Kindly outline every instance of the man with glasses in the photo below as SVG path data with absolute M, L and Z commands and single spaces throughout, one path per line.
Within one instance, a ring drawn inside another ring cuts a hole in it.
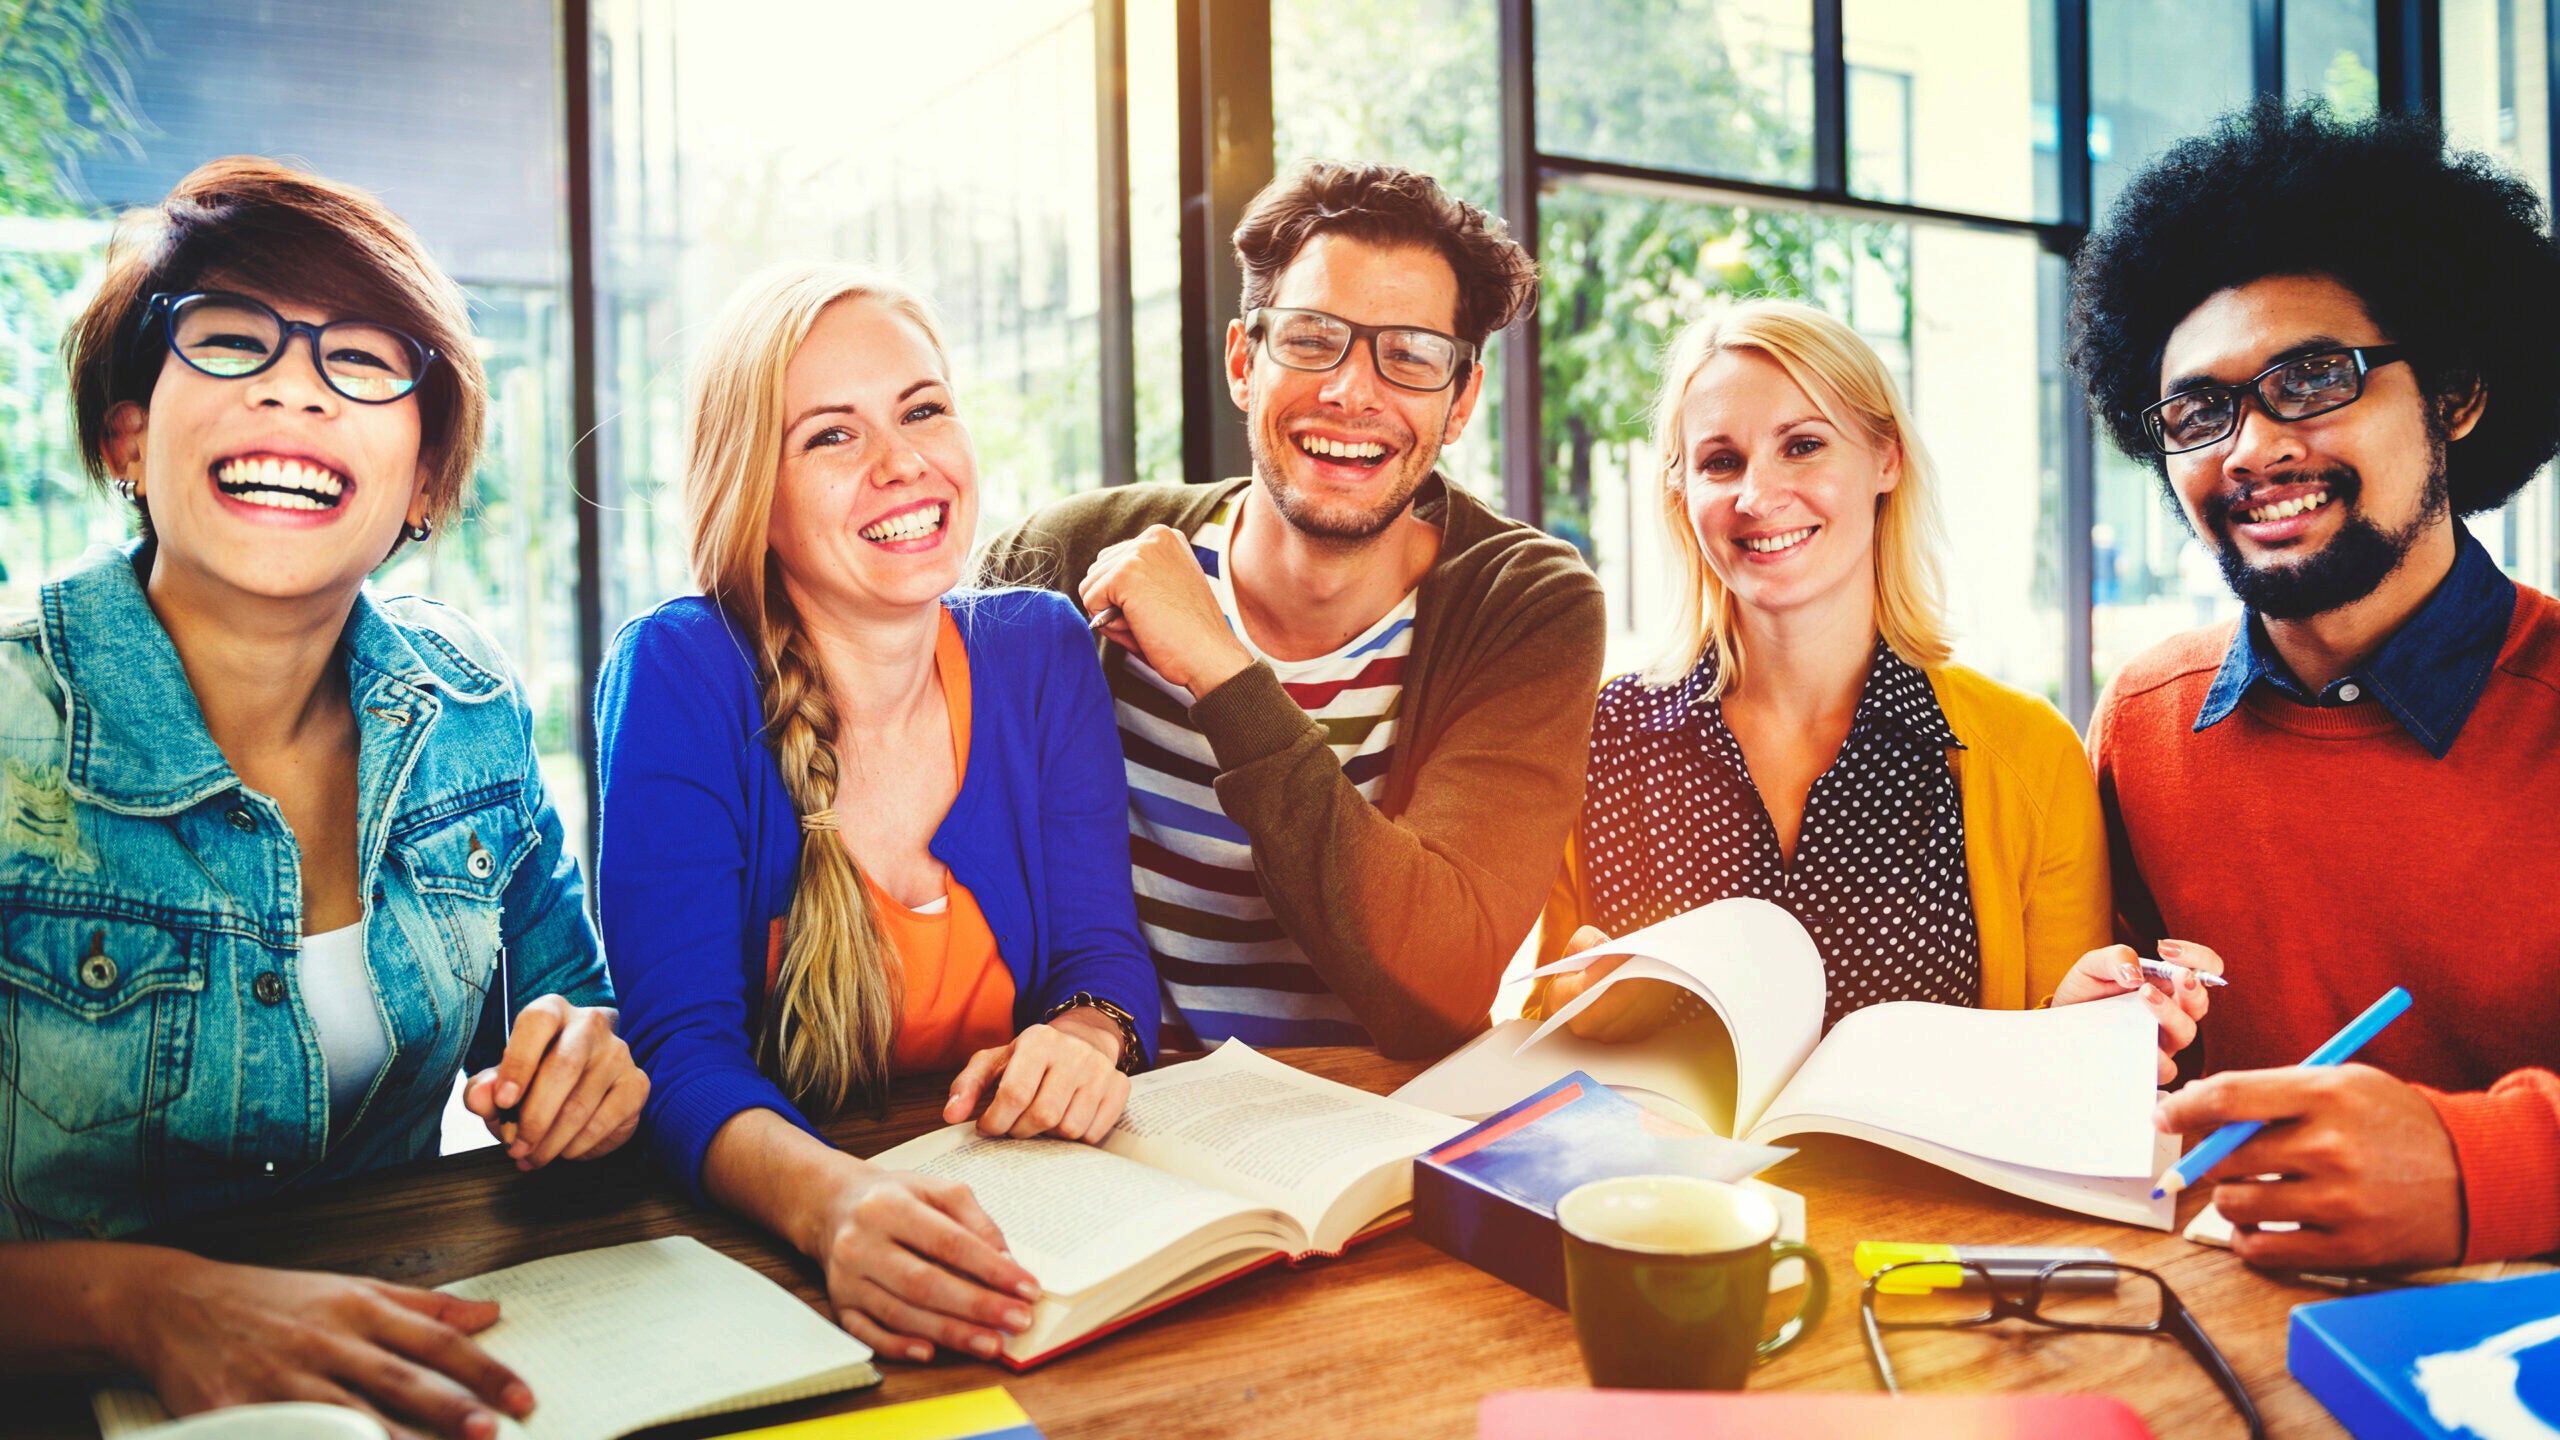
M 2560 1081 L 2547 1070 L 2560 1044 L 2560 603 L 2505 576 L 2460 517 L 2498 509 L 2560 448 L 2560 262 L 2531 188 L 2412 119 L 2343 124 L 2318 107 L 2264 103 L 2171 150 L 2132 182 L 2075 267 L 2074 362 L 2120 448 L 2151 463 L 2247 608 L 2243 620 L 2167 640 L 2120 669 L 2093 717 L 2090 740 L 2110 831 L 2120 929 L 2138 947 L 2172 936 L 2212 945 L 2229 967 L 2194 1051 L 2207 1073 L 2161 1105 L 2161 1127 L 2194 1137 L 2232 1119 L 2276 1121 L 2208 1176 L 2243 1257 L 2258 1265 L 2325 1270 L 2519 1257 L 2560 1247 Z M 2344 1068 L 2306 1070 L 2295 1063 L 2395 983 L 2416 995 L 2415 1009 Z
M 1057 587 L 1095 615 L 1131 784 L 1130 843 L 1139 914 L 1163 982 L 1168 1046 L 1241 1037 L 1254 1045 L 1375 1044 L 1392 1055 L 1436 1056 L 1484 1025 L 1503 968 L 1535 921 L 1580 802 L 1605 629 L 1599 584 L 1571 547 L 1497 514 L 1434 468 L 1476 409 L 1487 337 L 1535 304 L 1535 264 L 1493 217 L 1444 193 L 1429 177 L 1391 167 L 1308 162 L 1266 187 L 1235 232 L 1245 315 L 1227 334 L 1227 388 L 1246 413 L 1255 473 L 1212 486 L 1134 485 L 1075 496 L 994 541 L 986 565 L 992 579 Z

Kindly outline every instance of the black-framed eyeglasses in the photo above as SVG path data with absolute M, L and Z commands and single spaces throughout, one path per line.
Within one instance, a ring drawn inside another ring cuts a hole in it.
M 397 328 L 366 320 L 341 320 L 318 326 L 287 320 L 257 298 L 226 292 L 156 293 L 149 297 L 141 326 L 145 334 L 158 323 L 171 352 L 198 372 L 224 380 L 250 377 L 273 367 L 297 334 L 308 340 L 316 368 L 333 392 L 362 404 L 387 404 L 411 395 L 439 354 L 431 347 Z
M 1361 325 L 1323 311 L 1262 306 L 1247 316 L 1247 333 L 1261 340 L 1274 361 L 1287 368 L 1308 372 L 1328 372 L 1342 363 L 1354 342 L 1367 339 L 1378 375 L 1399 387 L 1425 393 L 1443 391 L 1458 379 L 1475 357 L 1475 346 L 1447 334 L 1422 327 Z
M 1916 1261 L 1885 1266 L 1870 1277 L 1861 1295 L 1861 1316 L 1871 1359 L 1886 1391 L 1900 1393 L 1882 1336 L 1887 1330 L 1969 1328 L 2015 1319 L 2055 1330 L 2175 1338 L 2203 1367 L 2246 1424 L 2250 1440 L 2264 1440 L 2263 1423 L 2246 1389 L 2187 1308 L 2156 1273 L 2136 1267 L 2094 1261 L 2049 1264 L 2029 1280 L 1996 1284 L 1990 1271 L 1974 1262 Z
M 2400 345 L 2339 347 L 2275 364 L 2242 385 L 2197 385 L 2167 397 L 2142 411 L 2144 430 L 2159 453 L 2173 455 L 2216 444 L 2238 429 L 2243 395 L 2254 395 L 2264 412 L 2278 421 L 2302 420 L 2338 410 L 2360 398 L 2370 370 L 2404 359 Z

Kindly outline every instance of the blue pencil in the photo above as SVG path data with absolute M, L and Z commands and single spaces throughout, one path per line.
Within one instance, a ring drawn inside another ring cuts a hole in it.
M 2304 1067 L 2335 1066 L 2345 1062 L 2410 1007 L 2413 999 L 2404 987 L 2394 987 L 2301 1062 Z M 2266 1122 L 2253 1120 L 2227 1123 L 2179 1159 L 2163 1176 L 2151 1196 L 2157 1200 L 2187 1188 L 2259 1131 Z

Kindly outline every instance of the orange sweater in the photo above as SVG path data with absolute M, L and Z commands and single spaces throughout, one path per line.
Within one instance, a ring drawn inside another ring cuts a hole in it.
M 2091 723 L 2090 740 L 2108 830 L 2121 938 L 2146 950 L 2165 935 L 2212 945 L 2230 968 L 2198 1041 L 2205 1070 L 2292 1066 L 2395 983 L 2411 990 L 2416 1005 L 2357 1058 L 2422 1087 L 2452 1135 L 2464 1179 L 2468 1261 L 2509 1258 L 2560 1249 L 2560 1079 L 2544 1068 L 2560 1058 L 2560 635 L 2560 602 L 2521 586 L 2504 646 L 2456 743 L 2435 760 L 2374 701 L 2315 709 L 2257 685 L 2229 717 L 2198 734 L 2193 727 L 2236 629 L 2230 623 L 2173 638 L 2139 657 L 2116 676 Z

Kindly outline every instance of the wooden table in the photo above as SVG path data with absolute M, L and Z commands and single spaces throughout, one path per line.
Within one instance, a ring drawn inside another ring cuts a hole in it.
M 1396 1231 L 1331 1262 L 1265 1269 L 1024 1375 L 952 1357 L 921 1367 L 883 1362 L 886 1381 L 874 1390 L 757 1413 L 754 1423 L 773 1423 L 1001 1383 L 1053 1438 L 1151 1435 L 1472 1437 L 1478 1399 L 1497 1389 L 1585 1385 L 1568 1315 Z M 267 1211 L 216 1216 L 156 1237 L 215 1258 L 353 1272 L 427 1286 L 561 1252 L 688 1232 L 817 1302 L 816 1271 L 761 1232 L 693 1205 L 634 1158 L 519 1175 L 491 1148 L 385 1171 Z M 1875 1390 L 1859 1324 L 1851 1249 L 1860 1238 L 2100 1247 L 2168 1278 L 2249 1387 L 2273 1437 L 2343 1434 L 2284 1370 L 2288 1307 L 2327 1294 L 2251 1272 L 2226 1252 L 2034 1205 L 1861 1142 L 1817 1139 L 1765 1177 L 1807 1196 L 1810 1236 L 1835 1286 L 1829 1315 L 1808 1340 L 1756 1373 L 1754 1388 Z M 1906 1389 L 2023 1389 L 2110 1392 L 2132 1403 L 2160 1436 L 2239 1437 L 2245 1432 L 2200 1368 L 2171 1341 L 2000 1328 L 1992 1333 L 1894 1337 L 1894 1363 Z M 94 1437 L 81 1390 L 59 1381 L 0 1383 L 0 1437 Z M 852 1121 L 830 1128 L 832 1140 L 870 1154 L 938 1126 L 940 1087 L 901 1086 L 889 1122 Z M 1278 1051 L 1291 1064 L 1375 1091 L 1391 1090 L 1422 1068 L 1357 1049 Z M 732 1417 L 652 1434 L 707 1437 L 747 1426 Z

